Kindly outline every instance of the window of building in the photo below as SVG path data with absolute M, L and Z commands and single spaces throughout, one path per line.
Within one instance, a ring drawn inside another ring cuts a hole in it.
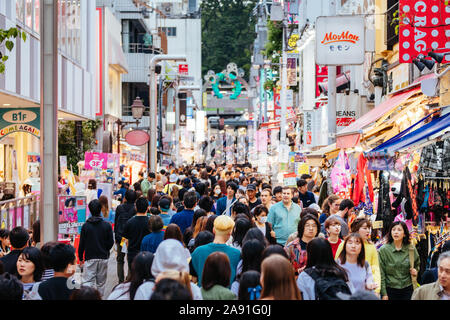
M 394 19 L 394 14 L 396 11 L 398 16 L 399 4 L 399 0 L 389 0 L 387 1 L 386 24 L 386 39 L 385 43 L 387 46 L 387 50 L 392 50 L 394 45 L 398 43 L 399 39 L 398 35 L 395 30 L 395 25 L 398 24 L 398 19 L 396 23 Z
M 81 0 L 58 0 L 58 9 L 59 15 L 58 19 L 59 25 L 59 50 L 69 58 L 77 62 L 81 62 Z
M 39 9 L 40 7 L 40 0 L 16 0 L 16 19 L 19 25 L 23 27 L 28 31 L 36 33 L 40 32 L 39 28 L 40 26 L 39 21 L 40 21 L 39 17 L 40 13 Z
M 161 27 L 160 30 L 161 31 L 165 33 L 166 35 L 167 36 L 176 37 L 176 31 L 177 31 L 176 27 Z

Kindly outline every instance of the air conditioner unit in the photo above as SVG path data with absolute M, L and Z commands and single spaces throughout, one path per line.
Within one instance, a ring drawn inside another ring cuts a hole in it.
M 173 11 L 173 3 L 164 3 L 162 4 L 161 5 L 161 11 L 166 15 L 171 15 Z

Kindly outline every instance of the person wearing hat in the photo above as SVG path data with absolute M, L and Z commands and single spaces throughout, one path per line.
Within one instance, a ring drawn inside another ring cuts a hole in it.
M 261 200 L 260 199 L 256 197 L 256 186 L 253 184 L 249 184 L 247 187 L 246 192 L 249 204 L 250 210 L 252 210 L 258 205 L 262 204 Z
M 169 183 L 165 186 L 164 191 L 165 194 L 171 194 L 173 186 L 176 185 L 177 179 L 178 181 L 178 176 L 174 173 L 172 173 L 169 177 Z
M 207 258 L 211 253 L 220 251 L 226 254 L 230 260 L 231 274 L 229 286 L 235 279 L 237 266 L 240 260 L 241 254 L 239 250 L 226 244 L 230 237 L 234 226 L 234 222 L 229 216 L 221 215 L 214 220 L 213 232 L 215 236 L 214 241 L 205 245 L 197 247 L 192 254 L 192 265 L 194 270 L 198 276 L 198 284 L 202 284 L 202 273 L 205 262 Z
M 171 205 L 172 202 L 170 198 L 166 196 L 163 196 L 159 201 L 158 205 L 161 213 L 160 216 L 162 219 L 164 224 L 164 228 L 165 230 L 168 225 L 172 217 L 175 213 L 170 209 Z

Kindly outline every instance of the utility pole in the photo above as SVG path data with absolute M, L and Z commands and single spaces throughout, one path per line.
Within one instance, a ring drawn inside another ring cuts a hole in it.
M 164 92 L 163 88 L 164 82 L 162 78 L 160 78 L 159 81 L 159 90 L 158 111 L 158 141 L 159 147 L 161 150 L 162 151 L 163 150 L 162 133 L 162 110 L 163 92 Z M 159 158 L 158 156 L 159 161 L 161 158 L 161 154 Z
M 285 16 L 283 16 L 283 22 L 282 20 L 283 25 L 282 46 L 282 64 L 280 65 L 281 71 L 281 92 L 280 96 L 281 100 L 281 108 L 280 131 L 280 148 L 279 159 L 281 160 L 283 156 L 286 144 L 286 118 L 287 108 L 286 104 L 287 104 L 286 98 L 287 90 L 286 85 L 287 87 L 287 63 L 286 40 L 286 26 L 287 20 Z
M 179 165 L 181 159 L 179 142 L 180 140 L 180 118 L 179 120 L 180 114 L 180 105 L 179 101 L 180 101 L 178 94 L 182 92 L 194 90 L 196 90 L 200 91 L 202 87 L 198 86 L 178 86 L 175 92 L 176 104 L 175 113 L 176 111 L 175 118 L 175 130 L 176 152 L 176 165 Z
M 149 92 L 150 114 L 149 113 L 150 121 L 150 130 L 149 157 L 149 172 L 157 172 L 157 148 L 156 143 L 158 135 L 157 134 L 157 82 L 155 70 L 156 64 L 162 61 L 167 60 L 182 61 L 186 61 L 186 55 L 155 55 L 150 62 L 150 83 Z
M 329 65 L 328 68 L 328 144 L 333 144 L 336 140 L 336 80 L 336 66 Z M 336 16 L 336 0 L 331 0 L 329 3 L 329 10 L 330 16 Z
M 57 117 L 58 105 L 58 8 L 56 1 L 50 0 L 45 0 L 41 2 L 40 12 L 41 22 L 40 26 L 41 42 L 41 65 L 40 76 L 41 104 L 40 109 L 41 113 L 40 122 L 41 131 L 40 148 L 41 162 L 40 201 L 39 205 L 40 219 L 41 243 L 58 240 L 58 190 L 57 186 L 58 168 L 58 115 Z

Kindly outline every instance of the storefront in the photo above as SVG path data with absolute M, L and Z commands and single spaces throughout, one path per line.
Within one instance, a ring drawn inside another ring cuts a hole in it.
M 39 160 L 40 118 L 40 108 L 11 108 L 5 107 L 0 109 L 0 183 L 0 189 L 1 201 L 26 195 L 22 187 L 26 186 L 26 193 L 35 192 L 39 192 L 40 186 Z

